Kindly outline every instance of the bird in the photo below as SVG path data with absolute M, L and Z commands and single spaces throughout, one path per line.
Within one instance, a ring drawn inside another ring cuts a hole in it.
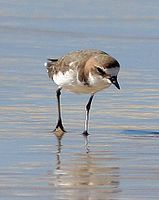
M 58 111 L 58 118 L 56 126 L 54 132 L 59 130 L 62 132 L 66 132 L 63 123 L 61 111 L 61 107 L 60 98 L 62 89 L 75 93 L 80 94 L 90 94 L 90 97 L 85 107 L 86 111 L 84 127 L 83 135 L 88 136 L 89 134 L 88 130 L 89 126 L 90 109 L 94 95 L 98 92 L 107 88 L 112 84 L 116 86 L 117 89 L 121 89 L 117 79 L 118 74 L 120 69 L 120 65 L 118 61 L 113 57 L 104 51 L 100 50 L 92 49 L 85 49 L 71 52 L 61 57 L 57 58 L 49 58 L 44 64 L 47 69 L 48 75 L 55 83 L 57 86 L 56 95 L 57 99 Z

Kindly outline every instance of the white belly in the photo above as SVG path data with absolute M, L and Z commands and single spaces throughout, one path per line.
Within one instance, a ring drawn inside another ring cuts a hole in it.
M 53 76 L 53 79 L 56 84 L 64 89 L 65 89 L 71 92 L 78 93 L 95 93 L 99 91 L 109 87 L 112 84 L 109 82 L 105 79 L 105 80 L 97 78 L 93 78 L 91 74 L 88 80 L 89 82 L 89 87 L 88 85 L 84 85 L 84 83 L 79 81 L 77 73 L 73 70 L 70 70 L 65 73 L 60 72 L 57 74 Z

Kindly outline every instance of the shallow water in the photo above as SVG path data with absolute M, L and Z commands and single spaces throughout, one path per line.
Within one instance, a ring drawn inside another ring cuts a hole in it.
M 25 199 L 49 199 L 56 200 L 68 199 L 79 200 L 86 199 L 97 200 L 114 199 L 118 200 L 155 199 L 159 199 L 159 127 L 158 123 L 159 113 L 159 86 L 158 79 L 159 69 L 158 65 L 159 59 L 157 55 L 159 48 L 159 30 L 158 26 L 159 20 L 158 10 L 159 2 L 154 0 L 150 2 L 140 1 L 84 1 L 76 2 L 71 0 L 66 2 L 48 1 L 15 1 L 9 2 L 1 1 L 0 24 L 0 91 L 1 95 L 0 108 L 0 199 L 6 200 Z M 56 87 L 48 78 L 43 64 L 48 57 L 58 57 L 70 51 L 84 48 L 95 48 L 104 50 L 118 59 L 122 66 L 119 76 L 121 88 L 120 92 L 113 87 L 99 93 L 95 96 L 92 107 L 91 114 L 89 144 L 85 148 L 85 139 L 82 135 L 85 114 L 84 107 L 90 96 L 73 94 L 62 91 L 62 104 L 64 123 L 67 132 L 59 141 L 51 131 L 55 128 L 57 114 L 55 93 Z

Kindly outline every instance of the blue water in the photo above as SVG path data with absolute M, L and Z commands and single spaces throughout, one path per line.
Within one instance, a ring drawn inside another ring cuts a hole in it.
M 68 199 L 79 200 L 84 199 L 99 200 L 113 199 L 120 200 L 127 199 L 132 200 L 159 199 L 159 179 L 158 175 L 159 157 L 159 142 L 158 138 L 159 130 L 158 120 L 159 116 L 159 84 L 158 79 L 159 69 L 158 65 L 159 61 L 158 53 L 159 49 L 159 16 L 158 12 L 159 2 L 154 0 L 149 2 L 142 1 L 79 1 L 34 1 L 1 1 L 0 26 L 0 124 L 0 199 L 7 200 L 26 199 L 57 200 Z M 48 77 L 43 64 L 49 57 L 58 57 L 70 51 L 86 48 L 94 48 L 104 50 L 118 59 L 122 67 L 119 74 L 120 92 L 113 85 L 107 90 L 98 93 L 94 99 L 91 112 L 89 141 L 88 148 L 85 147 L 85 139 L 82 135 L 84 124 L 85 112 L 84 108 L 89 96 L 85 95 L 76 95 L 62 91 L 62 107 L 64 123 L 67 132 L 59 142 L 56 136 L 51 132 L 54 128 L 57 120 L 56 99 L 55 95 L 56 87 Z

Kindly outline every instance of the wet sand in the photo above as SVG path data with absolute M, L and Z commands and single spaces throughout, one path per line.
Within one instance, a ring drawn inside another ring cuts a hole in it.
M 0 90 L 1 94 L 0 109 L 0 199 L 7 200 L 26 199 L 37 200 L 60 200 L 64 199 L 83 200 L 89 199 L 94 200 L 108 200 L 112 199 L 121 200 L 125 199 L 132 200 L 159 199 L 159 193 L 159 127 L 158 123 L 159 115 L 159 86 L 158 79 L 159 69 L 158 65 L 159 61 L 157 54 L 159 49 L 158 24 L 159 20 L 158 9 L 159 3 L 155 1 L 148 2 L 142 1 L 129 2 L 125 1 L 101 1 L 96 2 L 84 1 L 79 2 L 69 1 L 65 2 L 37 1 L 23 1 L 19 2 L 16 0 L 11 2 L 1 1 L 0 24 Z M 119 80 L 121 87 L 119 92 L 113 85 L 108 89 L 97 94 L 93 102 L 91 113 L 90 132 L 88 148 L 85 147 L 85 139 L 82 134 L 84 125 L 85 111 L 84 107 L 89 97 L 88 95 L 77 95 L 65 92 L 62 93 L 62 109 L 65 127 L 67 131 L 60 140 L 51 132 L 56 124 L 57 116 L 55 91 L 56 87 L 48 78 L 43 64 L 48 57 L 58 57 L 70 51 L 84 48 L 94 48 L 104 50 L 118 59 L 121 65 Z

